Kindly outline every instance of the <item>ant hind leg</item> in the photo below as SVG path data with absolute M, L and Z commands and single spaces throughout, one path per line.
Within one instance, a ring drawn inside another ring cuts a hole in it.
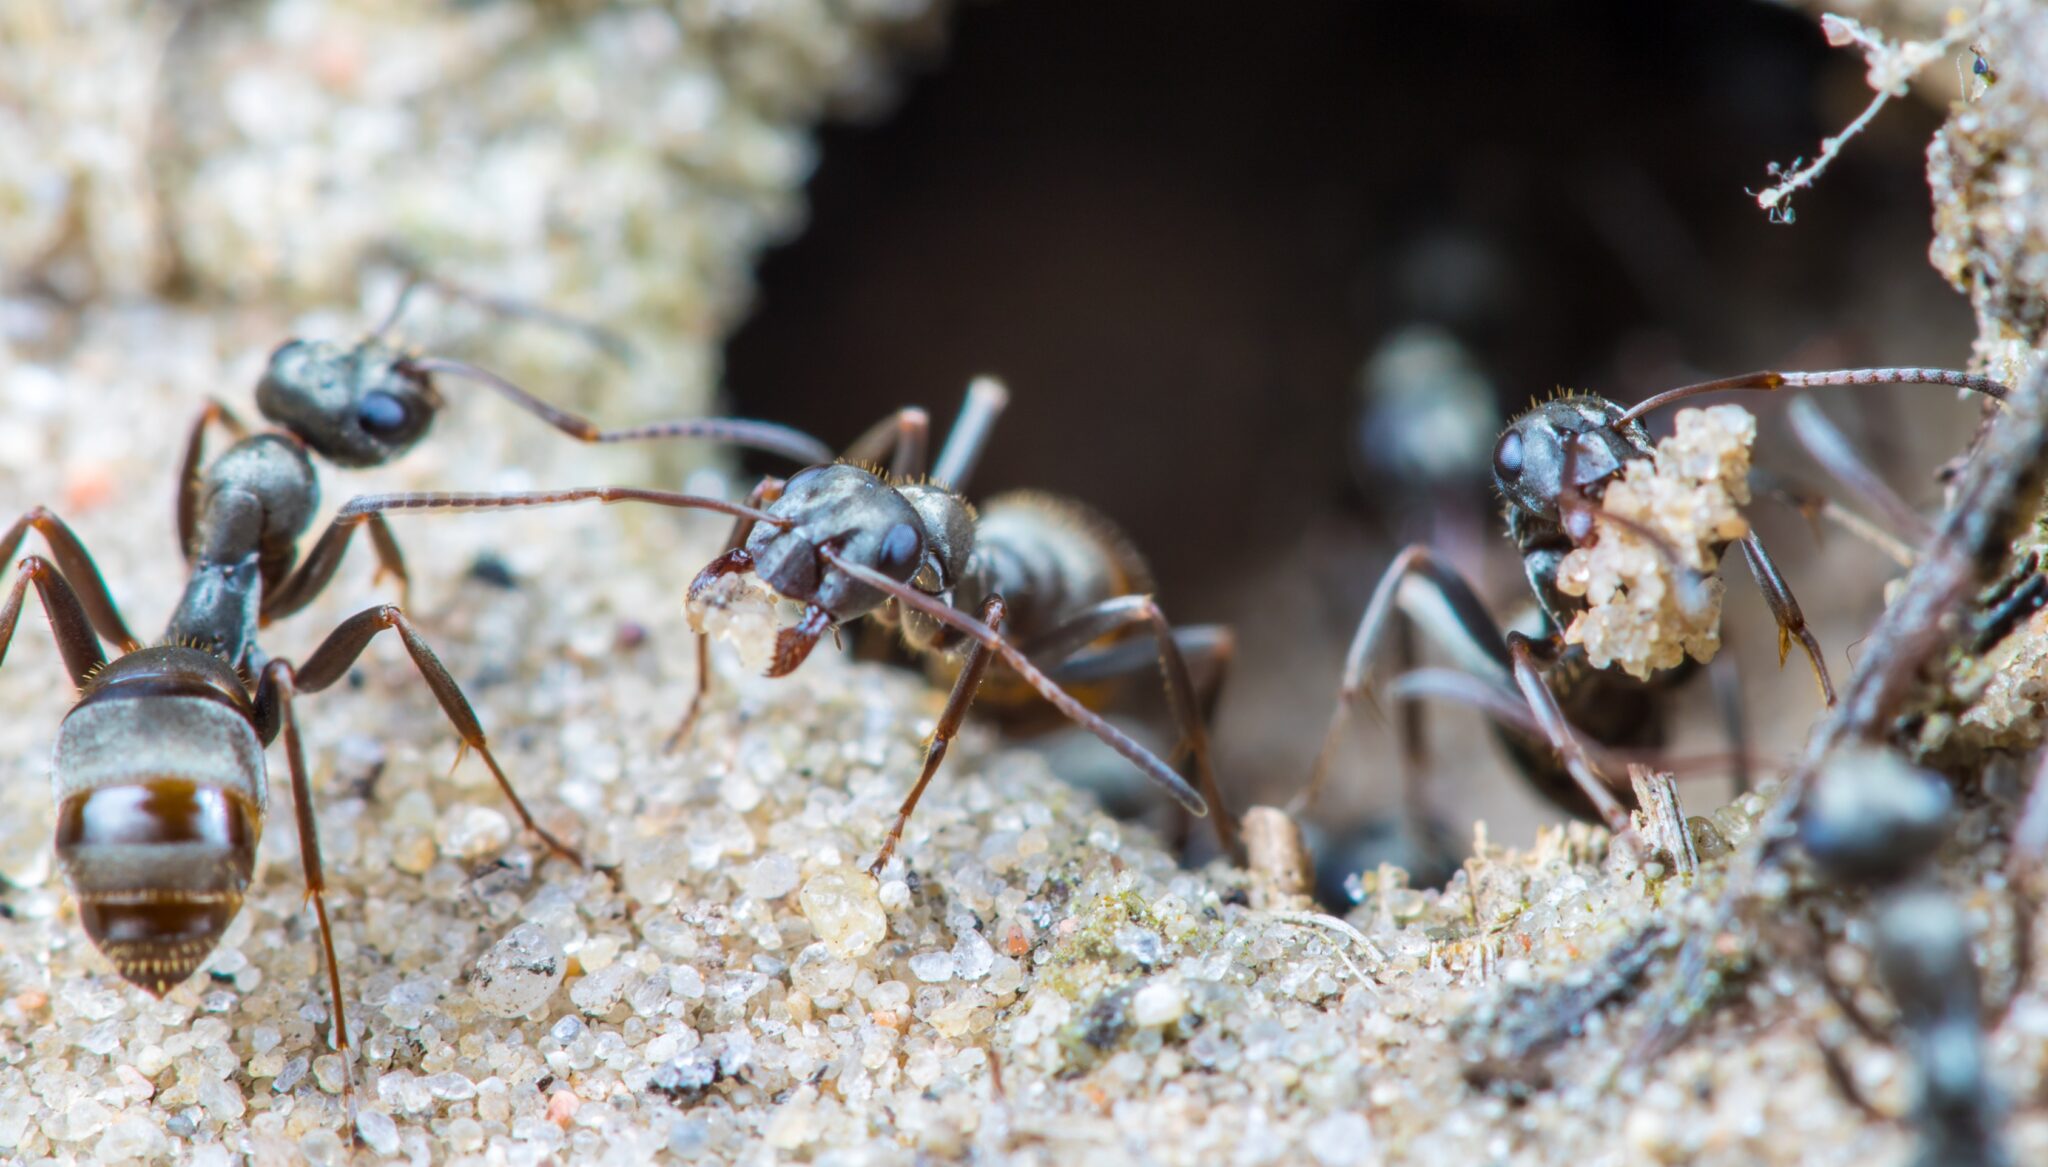
M 4 661 L 15 632 L 28 585 L 35 584 L 56 642 L 74 685 L 82 691 L 107 661 L 84 608 L 69 583 L 55 566 L 38 556 L 27 556 L 19 565 L 17 577 L 4 603 L 0 605 L 0 664 Z
M 359 613 L 342 622 L 296 671 L 296 689 L 310 693 L 318 692 L 339 681 L 379 632 L 396 628 L 414 664 L 459 735 L 465 749 L 473 749 L 481 757 L 525 827 L 535 833 L 553 851 L 580 866 L 585 865 L 580 853 L 541 827 L 510 784 L 491 751 L 473 709 L 457 683 L 399 607 L 384 604 Z
M 1148 625 L 1172 716 L 1180 736 L 1172 764 L 1182 752 L 1193 758 L 1198 787 L 1213 816 L 1222 848 L 1233 857 L 1240 854 L 1238 822 L 1224 801 L 1211 762 L 1203 700 L 1194 681 L 1187 656 L 1183 654 L 1174 629 L 1150 594 L 1117 596 L 1076 613 L 1065 622 L 1019 648 L 1057 682 L 1061 671 L 1085 646 L 1132 624 Z M 1208 638 L 1226 657 L 1234 651 L 1234 639 L 1220 639 L 1211 634 Z M 1212 660 L 1202 662 L 1214 672 Z M 1220 675 L 1213 682 L 1220 686 Z
M 292 786 L 295 817 L 304 872 L 306 896 L 315 910 L 332 1005 L 333 1045 L 341 1059 L 343 1068 L 342 1091 L 351 1137 L 356 1136 L 356 1105 L 353 1070 L 350 1060 L 351 1045 L 344 1006 L 341 979 L 326 898 L 325 876 L 306 763 L 293 707 L 296 686 L 292 666 L 284 660 L 273 660 L 263 668 L 255 700 L 258 725 L 266 741 L 282 733 Z
M 79 538 L 57 514 L 41 505 L 24 513 L 10 528 L 0 535 L 0 564 L 12 559 L 31 528 L 41 533 L 57 568 L 80 610 L 100 636 L 124 652 L 131 652 L 141 646 L 127 628 L 96 564 Z

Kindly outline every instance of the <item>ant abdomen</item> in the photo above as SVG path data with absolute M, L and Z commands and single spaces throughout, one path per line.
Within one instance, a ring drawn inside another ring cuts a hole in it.
M 108 664 L 62 724 L 55 750 L 53 781 L 58 802 L 56 856 L 77 902 L 82 927 L 123 978 L 159 997 L 184 980 L 207 958 L 238 912 L 251 877 L 265 803 L 263 753 L 245 688 L 225 662 L 197 649 L 169 646 L 141 650 Z

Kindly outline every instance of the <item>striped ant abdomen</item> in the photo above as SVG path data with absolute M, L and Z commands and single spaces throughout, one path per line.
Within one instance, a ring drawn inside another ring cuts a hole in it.
M 123 978 L 159 997 L 184 980 L 206 959 L 238 912 L 249 884 L 266 802 L 263 751 L 247 691 L 232 670 L 215 656 L 192 648 L 167 646 L 141 650 L 109 663 L 63 722 L 55 749 L 53 784 L 58 803 L 56 856 L 79 906 L 81 925 Z

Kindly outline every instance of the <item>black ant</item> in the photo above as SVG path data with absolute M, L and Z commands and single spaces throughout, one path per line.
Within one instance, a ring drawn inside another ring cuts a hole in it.
M 405 353 L 382 340 L 399 319 L 414 288 L 428 284 L 456 298 L 470 299 L 495 312 L 534 317 L 558 327 L 583 332 L 608 351 L 619 352 L 619 341 L 541 309 L 481 296 L 455 284 L 414 273 L 403 287 L 386 318 L 370 334 L 352 345 L 294 338 L 274 350 L 255 391 L 259 411 L 276 429 L 251 435 L 220 402 L 209 402 L 191 431 L 180 479 L 177 523 L 189 563 L 196 554 L 197 521 L 207 496 L 261 479 L 278 503 L 262 534 L 260 563 L 264 586 L 258 618 L 261 625 L 289 615 L 309 604 L 336 572 L 354 533 L 355 522 L 330 523 L 294 573 L 298 540 L 307 530 L 320 498 L 312 454 L 342 469 L 388 465 L 423 439 L 443 404 L 435 375 L 457 376 L 483 384 L 572 438 L 592 444 L 688 437 L 707 439 L 779 454 L 803 465 L 829 456 L 829 448 L 797 431 L 764 422 L 725 418 L 694 418 L 607 430 L 539 399 L 499 375 L 461 360 Z M 406 581 L 403 559 L 387 525 L 373 516 L 368 531 L 382 573 Z M 205 463 L 205 435 L 214 424 L 226 427 L 238 441 L 210 464 Z
M 405 356 L 380 342 L 389 322 L 354 347 L 295 340 L 275 350 L 255 396 L 277 430 L 247 435 L 202 468 L 204 432 L 216 422 L 241 430 L 216 402 L 194 425 L 180 481 L 177 517 L 190 577 L 160 644 L 146 647 L 130 633 L 86 547 L 58 515 L 42 507 L 31 509 L 0 537 L 0 560 L 12 558 L 31 528 L 43 534 L 50 556 L 25 556 L 0 614 L 0 662 L 14 634 L 29 585 L 34 584 L 79 699 L 61 723 L 55 748 L 56 854 L 87 934 L 125 980 L 159 997 L 188 978 L 209 955 L 242 906 L 267 808 L 264 748 L 283 734 L 307 888 L 318 922 L 352 1126 L 354 1101 L 345 1016 L 305 763 L 292 708 L 295 694 L 319 692 L 340 681 L 378 633 L 393 628 L 463 742 L 480 756 L 520 818 L 551 850 L 581 865 L 579 854 L 538 824 L 505 777 L 465 696 L 399 605 L 376 605 L 343 621 L 301 665 L 266 655 L 256 642 L 259 627 L 308 605 L 332 578 L 355 524 L 336 523 L 294 571 L 298 541 L 312 522 L 319 495 L 312 454 L 344 467 L 377 466 L 404 453 L 423 436 L 441 403 L 433 374 L 452 373 L 483 380 L 566 432 L 591 441 L 701 435 L 807 456 L 817 445 L 796 432 L 758 423 L 705 419 L 606 432 L 532 398 L 500 378 L 460 362 Z M 403 564 L 390 533 L 377 523 L 370 531 L 383 568 L 403 578 Z M 109 662 L 101 638 L 120 652 Z
M 1968 911 L 1927 878 L 1936 851 L 1950 833 L 1952 793 L 1945 779 L 1877 746 L 1840 750 L 1823 769 L 1798 815 L 1798 843 L 1820 873 L 1839 888 L 1873 892 L 1871 946 L 1877 978 L 1890 996 L 1897 1020 L 1886 1026 L 1864 1015 L 1852 991 L 1829 975 L 1825 959 L 1814 959 L 1823 986 L 1848 1021 L 1871 1042 L 1902 1042 L 1915 1063 L 1916 1089 L 1908 1117 L 1919 1135 L 1918 1163 L 1995 1167 L 2012 1161 L 2001 1134 L 2008 1107 L 1994 1081 L 1987 1035 L 1996 1030 L 2031 977 L 2034 906 L 2029 880 L 2034 854 L 2016 832 L 2006 874 L 2012 890 L 2014 919 L 2010 989 L 2003 1001 L 1987 1001 L 1975 958 Z M 1850 1101 L 1875 1119 L 1897 1121 L 1866 1098 L 1837 1047 L 1820 1042 L 1830 1079 Z
M 1674 401 L 1712 392 L 1894 383 L 1946 384 L 2003 401 L 2008 387 L 1981 376 L 1939 369 L 1885 368 L 1798 373 L 1760 372 L 1674 388 L 1626 409 L 1600 396 L 1581 394 L 1553 399 L 1515 417 L 1495 444 L 1492 463 L 1510 537 L 1518 548 L 1543 625 L 1536 635 L 1501 631 L 1467 582 L 1426 547 L 1413 544 L 1399 553 L 1375 589 L 1352 641 L 1324 742 L 1298 806 L 1310 805 L 1324 781 L 1355 700 L 1368 688 L 1370 670 L 1397 604 L 1456 656 L 1467 676 L 1426 669 L 1395 682 L 1398 697 L 1445 696 L 1477 705 L 1491 716 L 1512 759 L 1537 792 L 1576 817 L 1599 818 L 1620 838 L 1629 832 L 1627 793 L 1603 777 L 1605 748 L 1654 748 L 1662 737 L 1655 696 L 1690 673 L 1691 662 L 1638 679 L 1616 667 L 1594 668 L 1581 647 L 1565 645 L 1560 635 L 1586 603 L 1558 589 L 1559 566 L 1571 550 L 1594 543 L 1600 523 L 1627 528 L 1659 549 L 1683 604 L 1702 593 L 1705 582 L 1660 535 L 1599 507 L 1601 496 L 1629 463 L 1652 456 L 1653 447 L 1639 418 Z M 1836 699 L 1822 655 L 1789 587 L 1752 531 L 1737 541 L 1779 625 L 1781 657 L 1795 639 L 1812 662 L 1827 705 Z M 1411 782 L 1408 813 L 1412 822 L 1429 822 Z M 1428 589 L 1424 595 L 1403 594 L 1410 578 Z
M 858 438 L 841 460 L 759 482 L 742 506 L 694 496 L 607 486 L 506 494 L 416 493 L 358 497 L 343 507 L 336 522 L 373 520 L 383 512 L 544 506 L 579 501 L 633 501 L 720 511 L 738 516 L 725 551 L 694 578 L 691 593 L 700 594 L 722 576 L 755 573 L 776 595 L 804 606 L 797 623 L 778 632 L 768 676 L 786 675 L 802 663 L 826 633 L 866 615 L 899 628 L 911 651 L 957 665 L 951 694 L 928 745 L 922 769 L 869 870 L 881 871 L 995 661 L 1001 660 L 994 697 L 1014 700 L 1034 693 L 1128 759 L 1195 816 L 1214 812 L 1226 850 L 1236 847 L 1236 823 L 1224 806 L 1211 768 L 1204 718 L 1234 646 L 1228 630 L 1213 625 L 1174 629 L 1150 594 L 1150 573 L 1132 545 L 1104 518 L 1075 500 L 1030 490 L 1001 494 L 976 509 L 960 493 L 1008 396 L 997 383 L 977 380 L 929 475 L 924 474 L 928 421 L 922 409 L 903 409 Z M 1125 679 L 1157 662 L 1180 737 L 1176 759 L 1192 756 L 1200 790 L 1061 686 Z M 699 633 L 697 689 L 671 744 L 688 734 L 710 683 L 705 635 Z M 868 467 L 893 449 L 886 471 Z M 1197 687 L 1191 663 L 1202 666 L 1206 684 Z

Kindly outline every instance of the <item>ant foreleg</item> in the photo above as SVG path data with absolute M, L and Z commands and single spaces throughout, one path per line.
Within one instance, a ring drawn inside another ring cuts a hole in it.
M 1224 800 L 1213 772 L 1204 709 L 1193 675 L 1173 629 L 1154 599 L 1148 595 L 1128 595 L 1111 598 L 1084 610 L 1020 648 L 1056 680 L 1071 680 L 1062 667 L 1086 646 L 1130 624 L 1148 623 L 1169 706 L 1179 734 L 1173 763 L 1184 753 L 1194 760 L 1198 787 L 1213 809 L 1220 843 L 1232 856 L 1239 853 L 1237 821 Z M 1225 656 L 1234 651 L 1234 639 L 1221 643 Z M 1214 682 L 1220 688 L 1220 675 Z
M 475 713 L 457 683 L 398 606 L 381 604 L 344 620 L 296 671 L 296 688 L 309 693 L 319 692 L 341 679 L 378 633 L 396 627 L 412 661 L 459 735 L 465 748 L 477 751 L 525 827 L 540 837 L 553 851 L 581 866 L 584 861 L 578 852 L 541 827 L 515 791 L 490 750 Z
M 1836 695 L 1818 642 L 1807 624 L 1797 601 L 1783 577 L 1752 530 L 1739 540 L 1750 570 L 1772 611 L 1778 625 L 1780 666 L 1782 667 L 1792 641 L 1796 638 L 1806 653 L 1815 671 L 1826 705 L 1832 707 L 1836 702 Z
M 933 466 L 930 477 L 932 482 L 957 492 L 963 490 L 983 451 L 996 421 L 1007 406 L 1010 395 L 1001 382 L 991 377 L 978 377 L 971 382 L 961 409 Z
M 1546 683 L 1534 657 L 1529 639 L 1519 633 L 1509 633 L 1506 639 L 1514 679 L 1552 747 L 1564 762 L 1568 771 L 1619 843 L 1633 838 L 1633 826 L 1628 812 L 1602 778 Z
M 342 1093 L 351 1137 L 357 1141 L 354 1075 L 350 1060 L 351 1047 L 343 1001 L 341 978 L 326 901 L 326 885 L 306 763 L 293 707 L 296 686 L 293 668 L 286 660 L 272 660 L 262 671 L 255 697 L 256 724 L 265 743 L 282 733 L 292 787 L 295 817 L 305 881 L 306 897 L 314 906 L 323 951 L 333 1013 L 333 1045 L 342 1061 Z
M 725 418 L 698 418 L 640 424 L 606 431 L 587 419 L 543 401 L 502 376 L 467 362 L 441 357 L 421 357 L 406 362 L 417 372 L 449 374 L 484 384 L 563 433 L 585 443 L 599 444 L 668 439 L 702 439 L 777 454 L 805 466 L 832 462 L 832 450 L 817 439 L 786 426 L 747 419 Z
M 105 666 L 106 659 L 85 610 L 69 583 L 56 567 L 40 557 L 31 555 L 20 561 L 17 577 L 0 612 L 0 663 L 3 663 L 18 623 L 29 582 L 34 582 L 55 640 L 75 686 L 82 691 L 99 669 Z
M 381 524 L 383 511 L 440 511 L 536 508 L 591 501 L 609 504 L 624 501 L 646 502 L 676 508 L 709 510 L 738 518 L 733 538 L 743 542 L 755 523 L 786 525 L 786 521 L 759 509 L 759 504 L 779 496 L 782 480 L 767 478 L 754 489 L 746 505 L 700 496 L 628 487 L 585 487 L 503 494 L 426 492 L 359 496 L 346 503 L 337 514 L 335 526 L 373 516 Z M 708 645 L 699 635 L 699 699 L 708 680 Z M 672 747 L 690 727 L 687 719 L 668 743 Z M 745 553 L 734 549 L 721 559 Z
M 870 875 L 877 877 L 892 855 L 921 796 L 945 757 L 986 674 L 994 653 L 987 644 L 977 643 L 970 650 L 927 745 L 920 776 L 900 807 L 896 819 L 876 857 L 868 868 Z M 991 595 L 982 604 L 979 615 L 984 626 L 999 635 L 1007 610 L 1001 596 Z
M 128 630 L 96 564 L 78 537 L 58 515 L 39 505 L 24 513 L 0 538 L 0 563 L 11 560 L 31 527 L 41 533 L 54 561 L 74 599 L 99 635 L 123 652 L 131 652 L 142 646 Z
M 887 476 L 892 481 L 912 481 L 924 474 L 927 468 L 930 423 L 928 413 L 920 407 L 911 406 L 899 409 L 864 432 L 845 448 L 839 457 L 843 461 L 864 466 L 884 466 L 886 457 Z
M 238 441 L 248 432 L 242 422 L 219 401 L 210 399 L 192 426 L 181 466 L 176 510 L 180 549 L 189 565 L 193 560 L 200 508 L 200 487 L 205 461 L 205 437 L 210 426 L 219 425 Z
M 383 515 L 375 512 L 356 516 L 341 516 L 332 521 L 298 568 L 273 592 L 263 597 L 259 621 L 265 625 L 293 614 L 310 604 L 332 580 L 359 525 L 367 525 L 370 539 L 378 560 L 377 579 L 388 575 L 395 579 L 399 588 L 401 605 L 409 600 L 409 576 L 396 541 Z

